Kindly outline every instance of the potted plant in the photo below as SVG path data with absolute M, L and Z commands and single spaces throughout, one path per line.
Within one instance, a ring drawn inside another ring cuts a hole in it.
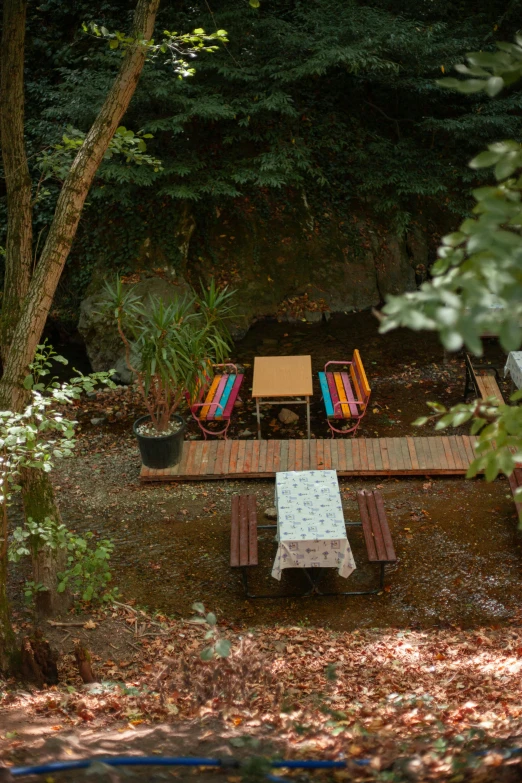
M 201 293 L 178 298 L 167 304 L 158 297 L 149 297 L 145 302 L 133 292 L 133 288 L 126 290 L 119 278 L 114 287 L 106 284 L 107 294 L 106 306 L 112 309 L 119 334 L 124 344 L 126 363 L 136 379 L 137 386 L 148 412 L 134 423 L 133 430 L 137 438 L 143 463 L 147 467 L 161 469 L 173 466 L 181 460 L 186 421 L 177 412 L 184 399 L 193 400 L 202 386 L 212 374 L 212 366 L 224 361 L 230 351 L 231 341 L 226 322 L 233 314 L 232 292 L 227 289 L 217 289 L 213 280 L 207 289 L 203 288 Z

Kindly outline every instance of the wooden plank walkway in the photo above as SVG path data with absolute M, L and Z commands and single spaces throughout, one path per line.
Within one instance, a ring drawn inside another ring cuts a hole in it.
M 277 471 L 323 469 L 336 469 L 340 476 L 464 475 L 474 456 L 473 443 L 475 439 L 467 436 L 414 437 L 293 440 L 241 440 L 185 441 L 181 462 L 172 468 L 158 470 L 142 467 L 140 477 L 142 482 L 207 480 L 227 478 L 271 478 Z

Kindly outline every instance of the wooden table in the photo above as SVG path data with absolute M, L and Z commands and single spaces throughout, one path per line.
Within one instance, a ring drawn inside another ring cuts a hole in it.
M 293 404 L 307 404 L 307 423 L 308 439 L 310 439 L 310 398 L 313 392 L 312 368 L 310 355 L 304 356 L 280 356 L 254 357 L 254 368 L 252 395 L 256 400 L 256 408 L 258 428 L 258 438 L 261 439 L 260 406 L 276 404 L 285 405 L 291 400 Z

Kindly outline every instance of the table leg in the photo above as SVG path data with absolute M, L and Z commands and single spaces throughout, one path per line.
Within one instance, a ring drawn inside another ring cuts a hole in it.
M 259 398 L 256 398 L 256 413 L 257 417 L 258 435 L 258 439 L 262 439 L 261 432 L 261 428 L 260 411 Z
M 310 398 L 309 395 L 306 399 L 307 403 L 306 402 L 307 408 L 307 426 L 308 440 L 310 440 Z
M 324 576 L 324 571 L 327 569 L 317 569 L 313 567 L 303 569 L 308 580 L 311 586 L 311 590 L 304 594 L 303 597 L 307 597 L 311 595 L 317 595 L 322 596 L 323 594 L 319 588 L 318 584 Z M 315 574 L 315 570 L 319 570 L 319 574 Z

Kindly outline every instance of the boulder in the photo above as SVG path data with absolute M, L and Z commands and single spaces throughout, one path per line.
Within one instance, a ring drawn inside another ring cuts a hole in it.
M 130 383 L 134 377 L 126 362 L 124 346 L 111 315 L 100 312 L 105 295 L 104 280 L 102 276 L 94 278 L 88 290 L 88 295 L 81 304 L 78 328 L 84 339 L 88 356 L 94 371 L 116 370 L 116 380 L 125 383 Z M 125 284 L 125 287 L 133 287 L 136 294 L 146 301 L 150 301 L 151 297 L 159 297 L 167 304 L 176 298 L 190 295 L 191 289 L 182 278 L 174 278 L 170 280 L 157 276 L 149 276 L 134 284 Z M 137 356 L 131 356 L 131 364 L 137 361 Z
M 284 424 L 289 425 L 296 423 L 299 419 L 299 415 L 287 408 L 282 408 L 278 416 L 279 420 Z

